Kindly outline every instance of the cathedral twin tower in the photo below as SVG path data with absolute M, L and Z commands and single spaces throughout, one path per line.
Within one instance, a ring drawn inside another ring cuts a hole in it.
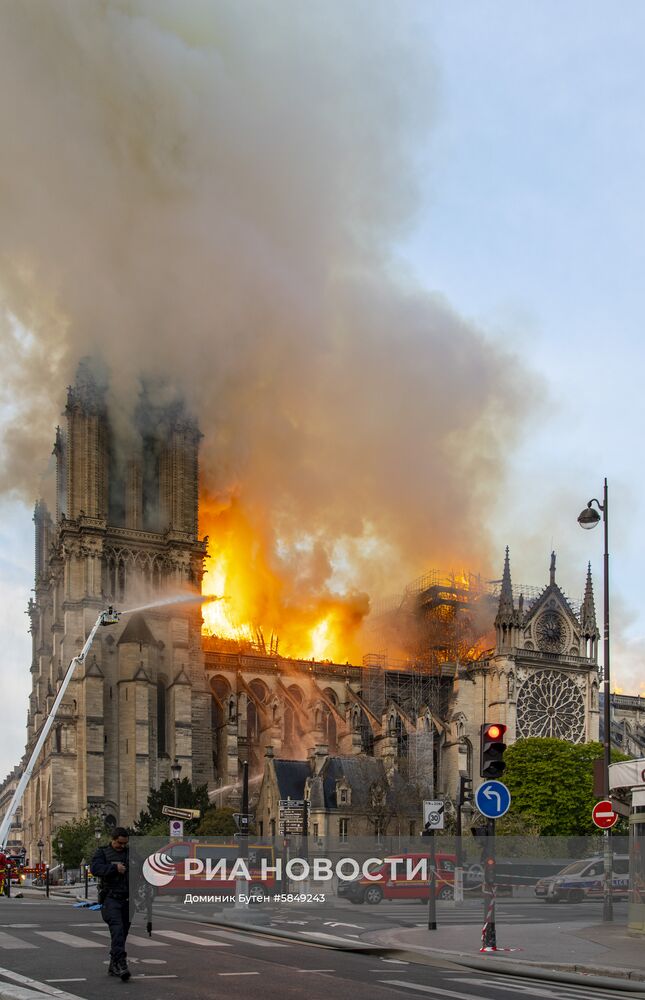
M 120 441 L 108 416 L 106 390 L 83 363 L 68 394 L 64 428 L 56 433 L 56 520 L 41 500 L 35 508 L 36 544 L 35 597 L 29 604 L 33 649 L 27 730 L 28 754 L 53 703 L 58 683 L 72 658 L 78 654 L 99 612 L 112 603 L 120 610 L 154 603 L 156 597 L 200 592 L 206 543 L 198 539 L 198 462 L 199 430 L 180 404 L 156 405 L 150 392 L 142 391 L 135 419 L 136 430 Z M 101 630 L 85 663 L 77 669 L 25 795 L 22 832 L 29 857 L 37 856 L 36 841 L 48 841 L 61 823 L 90 811 L 130 824 L 145 807 L 149 790 L 170 776 L 171 759 L 177 755 L 184 775 L 197 784 L 212 780 L 211 697 L 205 686 L 199 605 L 188 602 L 124 616 L 118 625 Z

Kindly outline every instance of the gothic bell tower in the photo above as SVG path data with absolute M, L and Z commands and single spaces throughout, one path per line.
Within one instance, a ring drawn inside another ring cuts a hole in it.
M 198 456 L 200 432 L 181 404 L 155 405 L 153 393 L 144 389 L 128 432 L 119 434 L 108 405 L 107 384 L 83 361 L 68 392 L 64 426 L 57 429 L 54 450 L 56 461 L 56 511 L 53 517 L 42 499 L 35 507 L 36 549 L 35 594 L 29 606 L 33 646 L 32 683 L 27 726 L 27 751 L 33 746 L 70 660 L 78 653 L 99 612 L 112 603 L 121 611 L 141 607 L 140 613 L 124 614 L 119 624 L 100 630 L 86 663 L 76 671 L 25 795 L 25 835 L 28 854 L 36 856 L 36 841 L 49 839 L 64 821 L 95 811 L 128 825 L 146 805 L 148 792 L 168 777 L 171 758 L 179 757 L 183 774 L 197 784 L 212 780 L 210 697 L 205 687 L 199 603 L 155 605 L 160 599 L 200 593 L 206 543 L 198 538 Z

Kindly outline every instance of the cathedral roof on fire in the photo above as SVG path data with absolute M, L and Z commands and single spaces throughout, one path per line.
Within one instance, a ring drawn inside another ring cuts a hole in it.
M 157 641 L 154 637 L 143 615 L 141 614 L 135 614 L 129 618 L 125 628 L 118 641 L 118 645 L 126 643 L 139 643 L 147 645 L 157 645 Z

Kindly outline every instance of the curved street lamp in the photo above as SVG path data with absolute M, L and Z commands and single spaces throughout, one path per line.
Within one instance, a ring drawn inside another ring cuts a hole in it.
M 603 723 L 604 727 L 603 746 L 604 755 L 603 776 L 603 797 L 608 800 L 610 795 L 609 780 L 609 767 L 611 763 L 611 722 L 610 699 L 610 640 L 609 617 L 609 563 L 608 540 L 608 485 L 605 477 L 602 504 L 596 497 L 590 500 L 577 519 L 581 527 L 588 530 L 594 528 L 602 519 L 604 526 L 604 558 L 603 591 L 604 602 L 603 647 Z M 613 910 L 612 861 L 610 831 L 605 830 L 605 864 L 603 898 L 603 921 L 613 921 Z

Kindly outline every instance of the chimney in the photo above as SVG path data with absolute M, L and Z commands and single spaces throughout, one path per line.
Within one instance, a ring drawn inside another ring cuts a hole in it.
M 319 775 L 325 763 L 329 756 L 329 747 L 325 744 L 317 744 L 316 746 L 308 751 L 308 759 L 312 773 L 314 777 Z

